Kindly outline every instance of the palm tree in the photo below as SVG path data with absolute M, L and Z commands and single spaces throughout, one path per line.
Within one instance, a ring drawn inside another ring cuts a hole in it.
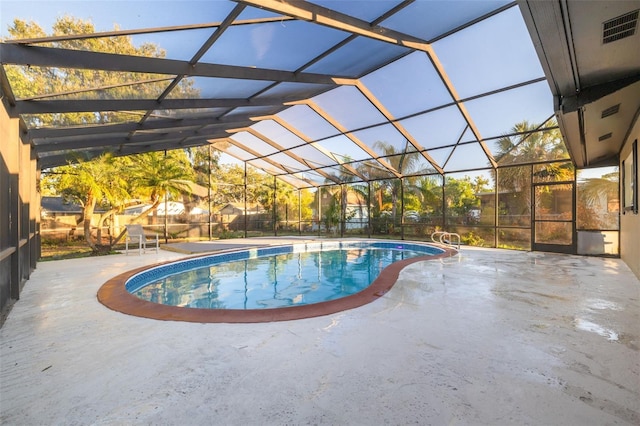
M 500 166 L 504 166 L 510 164 L 517 164 L 553 160 L 568 159 L 568 152 L 554 118 L 540 125 L 531 123 L 526 120 L 518 123 L 513 126 L 510 132 L 513 136 L 504 136 L 497 141 L 498 147 L 495 157 Z M 553 127 L 545 131 L 544 129 Z
M 155 212 L 165 196 L 179 197 L 182 192 L 190 192 L 194 177 L 193 169 L 185 152 L 180 150 L 162 152 L 151 152 L 132 156 L 130 175 L 133 193 L 149 198 L 152 203 L 150 207 L 135 218 L 132 222 L 138 222 L 150 213 Z
M 332 196 L 332 201 L 325 212 L 325 220 L 328 228 L 333 224 L 340 223 L 342 235 L 346 227 L 346 223 L 350 218 L 347 217 L 347 212 L 349 193 L 354 193 L 358 200 L 363 201 L 367 199 L 367 185 L 363 183 L 359 184 L 356 182 L 360 179 L 346 167 L 340 165 L 339 172 L 333 175 L 340 183 L 335 191 L 330 189 Z M 324 181 L 328 182 L 335 182 L 328 178 Z M 359 203 L 360 208 L 362 208 L 362 203 Z
M 598 177 L 589 178 L 579 181 L 577 189 L 577 213 L 578 227 L 584 229 L 616 229 L 618 226 L 618 218 L 617 209 L 609 209 L 610 200 L 619 200 L 619 175 L 618 170 Z
M 194 173 L 192 166 L 184 150 L 175 150 L 162 152 L 152 152 L 130 156 L 130 168 L 127 172 L 132 191 L 135 195 L 150 198 L 152 205 L 131 221 L 131 223 L 139 222 L 157 209 L 164 197 L 172 196 L 177 197 L 183 192 L 190 192 L 193 181 Z M 126 232 L 125 228 L 111 244 L 116 245 Z M 166 225 L 165 227 L 165 239 L 166 237 Z
M 285 220 L 285 228 L 288 227 L 289 217 L 289 212 L 297 211 L 298 194 L 294 187 L 288 183 L 276 181 L 276 216 L 274 220 L 276 224 L 280 221 Z
M 569 159 L 568 152 L 554 118 L 540 125 L 531 123 L 525 120 L 514 125 L 510 133 L 516 136 L 504 136 L 497 141 L 498 148 L 495 157 L 498 163 L 499 171 L 498 170 L 499 181 L 496 187 L 499 191 L 504 191 L 520 196 L 521 214 L 530 214 L 531 210 L 531 192 L 530 192 L 532 172 L 530 166 L 517 166 L 520 165 L 555 160 Z M 546 164 L 533 172 L 533 176 L 542 181 L 552 181 L 571 180 L 573 175 L 573 168 L 569 162 L 562 164 L 558 163 Z M 539 130 L 544 127 L 555 127 L 548 130 Z
M 409 190 L 417 194 L 421 204 L 421 208 L 422 212 L 429 213 L 433 212 L 437 215 L 441 215 L 442 209 L 442 179 L 440 176 L 432 175 L 425 175 L 419 177 L 416 182 L 415 182 L 408 187 Z
M 389 164 L 402 175 L 426 173 L 426 170 L 420 171 L 415 170 L 419 158 L 415 149 L 407 140 L 405 143 L 405 148 L 401 151 L 397 151 L 395 147 L 384 141 L 377 141 L 373 144 L 373 148 L 384 155 Z M 391 198 L 391 202 L 392 216 L 394 224 L 397 216 L 398 201 L 400 196 L 402 183 L 400 179 L 395 178 L 382 181 L 378 188 L 380 194 L 378 195 L 380 207 L 382 207 L 382 194 L 385 192 L 389 194 Z

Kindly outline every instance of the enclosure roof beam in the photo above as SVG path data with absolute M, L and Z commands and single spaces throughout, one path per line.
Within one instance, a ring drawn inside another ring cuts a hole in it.
M 177 139 L 171 142 L 153 143 L 149 143 L 145 145 L 134 144 L 121 146 L 119 149 L 108 149 L 114 147 L 104 146 L 80 150 L 72 150 L 58 151 L 45 155 L 37 155 L 39 169 L 59 166 L 68 164 L 77 160 L 79 156 L 88 160 L 99 156 L 105 152 L 109 152 L 116 156 L 122 156 L 173 149 L 194 147 L 203 145 L 203 141 L 198 138 L 192 141 Z M 180 141 L 179 145 L 176 141 Z
M 178 75 L 271 81 L 335 85 L 334 77 L 328 75 L 302 72 L 298 73 L 287 71 L 228 65 L 204 63 L 192 64 L 188 61 L 175 60 L 160 58 L 85 51 L 13 44 L 0 43 L 0 57 L 3 64 L 81 69 L 85 69 L 139 73 Z
M 59 141 L 37 142 L 34 143 L 35 150 L 40 153 L 62 150 L 83 149 L 102 146 L 118 146 L 140 144 L 156 144 L 166 142 L 175 142 L 185 138 L 203 138 L 208 139 L 226 135 L 225 129 L 200 129 L 198 130 L 184 130 L 162 134 L 143 134 L 132 137 L 119 136 L 89 139 L 91 138 L 83 138 L 74 140 L 60 139 Z
M 10 111 L 14 114 L 76 113 L 81 112 L 118 111 L 143 111 L 161 109 L 173 110 L 178 109 L 221 108 L 230 108 L 264 106 L 279 106 L 291 101 L 284 98 L 257 98 L 251 99 L 233 98 L 223 98 L 221 99 L 166 99 L 159 103 L 154 99 L 102 99 L 78 100 L 71 102 L 67 100 L 27 101 L 16 101 L 16 106 Z
M 121 123 L 101 125 L 79 126 L 75 126 L 52 128 L 42 128 L 30 129 L 29 133 L 32 139 L 49 138 L 55 138 L 71 136 L 84 136 L 137 131 L 141 132 L 151 130 L 167 129 L 168 132 L 173 127 L 186 127 L 202 125 L 220 127 L 230 127 L 228 126 L 240 127 L 252 123 L 249 117 L 253 114 L 246 114 L 234 116 L 225 116 L 217 118 L 205 117 L 180 119 L 172 118 L 161 118 L 148 121 L 142 124 L 134 123 Z
M 349 172 L 359 177 L 361 180 L 366 181 L 366 177 L 349 164 L 345 164 L 334 155 L 318 143 L 313 141 L 306 135 L 277 115 L 274 115 L 269 117 L 260 117 L 260 119 L 265 119 L 270 118 L 300 139 L 317 150 L 330 159 L 346 169 Z
M 388 171 L 393 174 L 397 179 L 402 177 L 401 173 L 385 160 L 378 155 L 366 144 L 349 131 L 332 117 L 317 104 L 314 101 L 308 100 L 300 103 L 307 105 L 330 124 L 343 134 L 360 148 L 371 156 L 371 158 L 375 160 L 383 166 Z
M 295 161 L 308 167 L 314 170 L 321 175 L 327 179 L 332 181 L 337 184 L 341 182 L 335 177 L 330 175 L 322 170 L 315 168 L 309 164 L 306 160 L 291 152 L 285 148 L 269 138 L 254 129 L 250 127 L 241 130 L 243 130 L 251 134 L 274 148 L 291 158 Z
M 408 47 L 413 48 L 412 44 L 416 43 L 420 44 L 425 43 L 427 41 L 388 28 L 377 25 L 372 25 L 368 22 L 336 11 L 307 2 L 294 1 L 288 0 L 235 0 L 240 3 L 247 4 L 261 9 L 265 9 L 304 21 L 308 21 L 335 29 L 385 42 Z
M 261 160 L 266 162 L 270 164 L 279 170 L 286 172 L 282 174 L 287 174 L 291 175 L 295 172 L 280 164 L 267 157 L 265 157 L 260 153 L 241 143 L 231 138 L 227 138 L 226 141 L 240 149 L 253 155 Z M 310 181 L 306 181 L 315 187 L 320 186 Z M 250 163 L 251 163 L 251 160 L 245 160 Z
M 404 126 L 397 121 L 390 112 L 364 84 L 359 81 L 356 81 L 355 86 L 374 106 L 379 111 L 384 115 L 387 120 L 391 123 L 398 132 L 402 134 L 405 139 L 424 157 L 439 174 L 444 174 L 444 170 L 438 164 L 426 151 L 421 145 L 404 127 Z
M 127 36 L 158 33 L 216 28 L 222 25 L 220 21 L 210 23 L 171 26 L 107 31 L 98 32 L 83 34 L 69 34 L 22 39 L 11 39 L 3 40 L 4 43 L 13 44 L 28 44 L 51 43 L 75 40 L 79 40 Z M 269 17 L 251 19 L 235 20 L 231 26 L 251 25 L 265 23 L 279 23 L 287 21 L 294 20 L 294 18 L 281 16 Z
M 383 42 L 406 47 L 412 49 L 425 52 L 431 61 L 446 88 L 454 100 L 457 106 L 493 167 L 497 168 L 497 164 L 490 151 L 484 142 L 479 131 L 457 93 L 442 65 L 431 44 L 425 40 L 402 33 L 391 29 L 376 25 L 372 25 L 365 21 L 311 3 L 286 0 L 236 0 L 250 5 L 266 9 L 302 20 L 309 21 L 336 29 L 349 32 Z M 509 7 L 513 6 L 512 2 Z

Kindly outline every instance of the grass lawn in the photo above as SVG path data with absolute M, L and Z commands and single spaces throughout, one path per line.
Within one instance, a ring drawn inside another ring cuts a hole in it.
M 43 241 L 41 247 L 41 254 L 40 261 L 58 260 L 76 258 L 87 257 L 92 256 L 92 252 L 90 248 L 84 240 L 74 240 L 65 242 L 55 241 Z M 100 253 L 100 255 L 114 254 L 116 251 Z

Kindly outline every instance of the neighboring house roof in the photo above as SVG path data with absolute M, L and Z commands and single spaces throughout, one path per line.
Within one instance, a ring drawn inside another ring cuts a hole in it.
M 167 201 L 168 213 L 169 216 L 183 214 L 185 211 L 185 207 L 183 203 L 169 201 L 168 203 Z M 152 204 L 140 204 L 142 205 L 131 206 L 124 209 L 124 215 L 138 215 L 149 208 Z M 165 203 L 161 202 L 158 206 L 156 210 L 158 215 L 163 216 L 165 213 Z M 153 216 L 153 211 L 148 214 Z
M 217 213 L 224 214 L 242 214 L 244 211 L 244 207 L 245 207 L 244 203 L 228 203 L 219 209 Z M 249 214 L 262 213 L 265 211 L 258 203 L 247 203 L 246 207 Z
M 186 210 L 183 203 L 170 201 L 168 204 L 168 216 L 184 214 Z M 124 209 L 123 214 L 128 215 L 138 215 L 149 208 L 152 204 L 140 204 L 131 206 Z M 194 215 L 204 214 L 208 214 L 208 210 L 197 206 L 192 208 L 189 214 Z M 157 208 L 157 215 L 164 216 L 165 206 L 163 201 Z M 153 216 L 153 211 L 148 214 Z
M 63 197 L 57 196 L 43 196 L 41 199 L 41 204 L 42 210 L 53 213 L 82 213 L 82 208 L 79 204 L 70 202 L 66 202 Z
M 59 196 L 42 196 L 41 199 L 41 207 L 43 212 L 56 213 L 78 214 L 82 213 L 83 209 L 81 205 L 73 202 L 65 201 L 63 197 Z M 94 211 L 96 213 L 102 213 L 106 211 L 104 208 L 96 207 Z

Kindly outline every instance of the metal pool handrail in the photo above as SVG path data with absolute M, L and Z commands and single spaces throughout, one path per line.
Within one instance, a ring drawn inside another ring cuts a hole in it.
M 454 233 L 443 231 L 436 231 L 431 234 L 431 238 L 433 242 L 439 243 L 448 246 L 452 246 L 460 249 L 461 242 L 460 235 L 456 233 Z M 452 237 L 457 238 L 457 244 L 453 244 Z M 437 241 L 436 237 L 439 237 Z

